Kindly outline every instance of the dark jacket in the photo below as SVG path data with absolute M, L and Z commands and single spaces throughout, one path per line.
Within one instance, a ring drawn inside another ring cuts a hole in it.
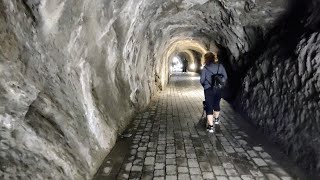
M 211 77 L 212 75 L 217 73 L 217 70 L 218 72 L 218 73 L 223 75 L 223 79 L 226 81 L 228 77 L 227 76 L 226 71 L 223 65 L 221 64 L 217 64 L 211 63 L 211 64 L 207 66 L 207 65 L 204 66 L 201 72 L 201 75 L 200 82 L 204 88 L 205 89 L 207 89 L 211 87 Z M 219 71 L 218 70 L 218 66 L 219 67 Z

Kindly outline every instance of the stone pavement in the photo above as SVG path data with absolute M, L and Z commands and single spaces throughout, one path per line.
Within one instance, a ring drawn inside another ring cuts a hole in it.
M 243 121 L 240 116 L 236 114 L 230 105 L 225 101 L 221 101 L 221 126 L 217 127 L 215 133 L 209 134 L 203 127 L 198 124 L 202 112 L 203 90 L 199 83 L 199 77 L 195 74 L 190 73 L 188 74 L 177 74 L 172 76 L 168 88 L 159 94 L 152 102 L 147 110 L 139 114 L 134 118 L 133 123 L 127 131 L 125 137 L 121 138 L 103 164 L 95 178 L 96 180 L 105 179 L 141 179 L 168 180 L 181 179 L 186 180 L 191 179 L 198 180 L 205 179 L 228 180 L 261 180 L 265 179 L 276 180 L 282 180 L 301 179 L 295 172 L 296 167 L 289 162 L 281 163 L 290 165 L 281 166 L 278 161 L 283 162 L 276 150 L 275 156 L 268 153 L 263 146 L 258 143 L 242 129 L 237 124 Z

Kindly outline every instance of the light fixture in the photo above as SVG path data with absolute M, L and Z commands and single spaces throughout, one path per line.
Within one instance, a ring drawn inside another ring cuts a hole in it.
M 197 69 L 196 68 L 196 65 L 194 63 L 190 65 L 190 69 L 193 70 Z

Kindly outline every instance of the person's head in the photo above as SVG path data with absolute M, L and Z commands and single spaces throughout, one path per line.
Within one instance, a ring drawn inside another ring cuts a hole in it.
M 207 52 L 204 56 L 204 60 L 206 65 L 210 65 L 212 63 L 218 63 L 218 59 L 217 59 L 216 55 L 211 52 Z

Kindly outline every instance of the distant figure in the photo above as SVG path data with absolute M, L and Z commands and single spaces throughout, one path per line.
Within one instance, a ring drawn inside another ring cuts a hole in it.
M 183 63 L 182 61 L 183 65 L 183 69 L 182 72 L 187 72 L 188 62 L 184 57 L 183 59 Z
M 227 75 L 225 69 L 223 65 L 219 63 L 218 59 L 216 57 L 212 52 L 209 52 L 204 55 L 205 65 L 202 70 L 201 75 L 200 82 L 202 85 L 204 89 L 205 100 L 207 119 L 207 125 L 208 123 L 207 130 L 211 133 L 215 132 L 214 131 L 213 122 L 213 118 L 215 118 L 215 124 L 219 125 L 220 121 L 219 119 L 220 109 L 220 105 L 222 86 L 221 84 L 227 80 Z

